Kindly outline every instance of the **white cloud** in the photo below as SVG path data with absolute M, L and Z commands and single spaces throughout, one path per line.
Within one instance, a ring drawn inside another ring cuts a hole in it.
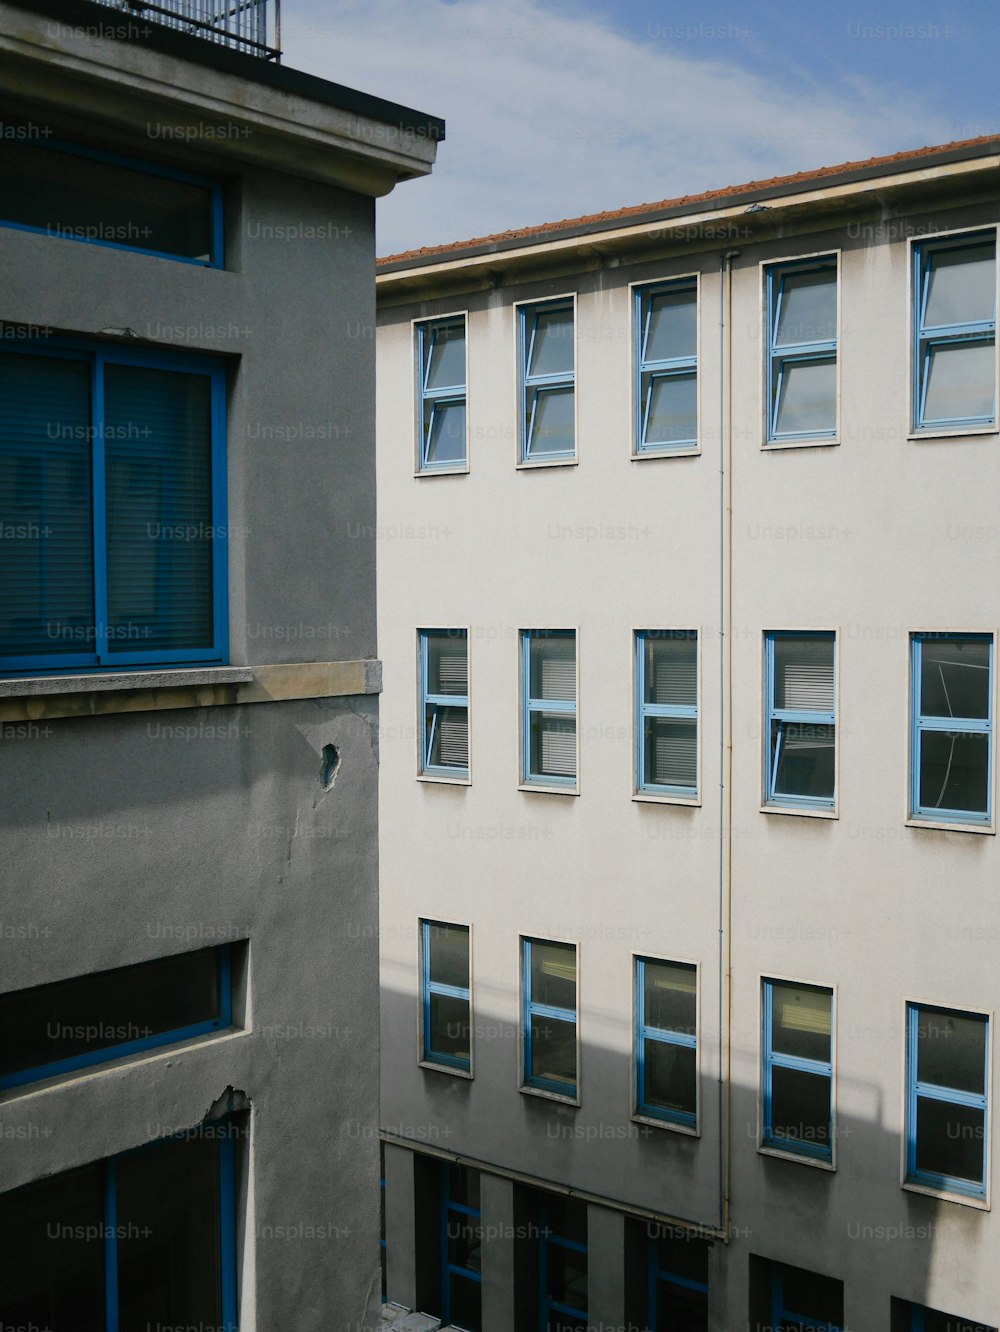
M 378 204 L 378 252 L 384 254 L 629 205 L 941 141 L 949 136 L 945 122 L 915 93 L 846 76 L 835 88 L 812 82 L 799 71 L 786 73 L 784 84 L 741 68 L 725 48 L 738 38 L 720 36 L 712 60 L 650 28 L 645 40 L 624 35 L 591 16 L 565 16 L 530 0 L 414 0 L 317 0 L 313 7 L 290 5 L 283 16 L 285 63 L 447 119 L 447 136 L 431 178 L 405 183 Z

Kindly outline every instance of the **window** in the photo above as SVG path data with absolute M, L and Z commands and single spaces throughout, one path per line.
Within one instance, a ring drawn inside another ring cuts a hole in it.
M 538 1220 L 539 1311 L 538 1332 L 586 1332 L 588 1325 L 588 1261 L 586 1204 L 568 1197 L 546 1194 L 539 1196 Z
M 463 629 L 419 630 L 421 704 L 420 711 L 420 769 L 423 775 L 463 779 L 469 776 L 468 679 L 468 646 L 467 631 Z
M 770 266 L 766 269 L 768 326 L 768 411 L 767 440 L 773 442 L 834 439 L 837 434 L 837 257 L 826 257 Z
M 834 633 L 771 633 L 766 634 L 766 747 L 765 804 L 803 810 L 827 810 L 835 807 L 836 743 L 836 646 Z
M 994 230 L 921 243 L 914 249 L 914 429 L 931 431 L 996 425 L 996 234 Z
M 519 327 L 521 376 L 520 391 L 520 459 L 522 463 L 558 461 L 575 458 L 575 401 L 574 306 L 572 299 L 521 306 Z
M 690 278 L 662 284 L 637 288 L 635 292 L 636 382 L 636 454 L 641 455 L 696 448 L 698 439 L 697 328 L 697 280 Z
M 0 140 L 0 225 L 212 267 L 223 266 L 223 209 L 221 186 L 198 175 L 45 137 L 32 137 L 25 126 L 25 136 Z
M 677 1329 L 681 1332 L 708 1332 L 708 1245 L 699 1239 L 672 1234 L 665 1237 L 650 1232 L 647 1241 L 647 1279 L 648 1301 L 647 1320 L 640 1325 L 656 1331 Z M 663 1227 L 649 1226 L 651 1232 Z
M 638 709 L 636 736 L 637 792 L 692 800 L 698 797 L 698 636 L 694 630 L 648 630 L 636 633 L 636 694 Z
M 892 1311 L 891 1332 L 997 1332 L 997 1328 L 988 1326 L 982 1322 L 942 1312 L 904 1300 L 892 1298 Z
M 478 1170 L 443 1162 L 441 1166 L 441 1194 L 442 1326 L 461 1328 L 465 1332 L 481 1332 L 482 1323 L 481 1262 L 482 1231 L 480 1205 L 480 1178 Z
M 0 996 L 0 1090 L 20 1086 L 231 1027 L 233 1020 L 232 981 L 232 945 L 197 951 L 12 992 Z
M 833 994 L 829 989 L 767 979 L 763 983 L 763 1146 L 829 1163 L 833 1160 Z
M 424 920 L 421 924 L 422 948 L 422 1055 L 423 1061 L 471 1073 L 471 1008 L 469 927 Z
M 987 1190 L 987 1120 L 989 1025 L 986 1016 L 914 1004 L 908 1004 L 906 1181 L 940 1191 L 985 1199 Z
M 466 325 L 464 315 L 417 324 L 420 401 L 420 448 L 419 471 L 426 472 L 464 468 L 467 462 Z
M 697 969 L 694 965 L 636 958 L 636 1108 L 638 1114 L 693 1129 L 697 1127 Z
M 576 631 L 554 630 L 531 630 L 522 633 L 522 784 L 555 788 L 575 789 L 577 781 L 577 714 Z
M 841 1332 L 843 1325 L 843 1283 L 836 1279 L 786 1264 L 773 1262 L 764 1264 L 769 1286 L 769 1308 L 766 1315 L 756 1317 L 756 1332 L 763 1332 L 764 1326 L 771 1332 Z M 751 1262 L 754 1267 L 761 1262 L 751 1257 Z
M 237 1318 L 235 1169 L 237 1126 L 229 1120 L 38 1182 L 0 1197 L 0 1277 L 5 1325 L 32 1328 L 71 1328 L 97 1332 L 118 1332 L 118 1328 L 181 1327 L 215 1328 L 235 1332 Z
M 992 816 L 992 787 L 993 635 L 957 634 L 925 634 L 912 636 L 911 685 L 913 720 L 911 743 L 911 817 L 939 823 L 990 824 Z
M 575 1100 L 578 1090 L 577 1057 L 577 951 L 574 945 L 531 939 L 522 939 L 523 1042 L 523 1082 L 526 1087 L 538 1089 Z
M 0 508 L 8 534 L 0 593 L 0 669 L 17 673 L 224 661 L 227 630 L 225 512 L 224 373 L 203 359 L 107 349 L 67 349 L 58 353 L 6 351 L 0 354 Z

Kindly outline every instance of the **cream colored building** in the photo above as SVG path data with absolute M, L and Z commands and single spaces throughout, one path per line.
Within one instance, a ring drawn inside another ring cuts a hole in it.
M 981 139 L 393 257 L 378 265 L 378 475 L 380 559 L 382 1056 L 387 1298 L 476 1330 L 794 1327 L 951 1331 L 1000 1325 L 992 1178 L 998 1128 L 992 1090 L 999 910 L 993 730 L 1000 538 L 996 320 L 1000 139 Z

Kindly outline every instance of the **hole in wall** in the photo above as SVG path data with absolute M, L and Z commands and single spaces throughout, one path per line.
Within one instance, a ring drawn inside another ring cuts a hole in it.
M 322 751 L 321 782 L 323 790 L 327 791 L 331 789 L 335 781 L 341 765 L 341 760 L 339 752 L 336 746 L 332 744 L 325 744 Z

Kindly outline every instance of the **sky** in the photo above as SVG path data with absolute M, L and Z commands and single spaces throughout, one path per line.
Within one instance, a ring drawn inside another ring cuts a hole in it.
M 753 5 L 732 0 L 469 0 L 283 0 L 283 63 L 444 118 L 448 127 L 431 177 L 401 184 L 377 205 L 377 251 L 383 255 L 878 155 L 1000 131 L 995 58 L 1000 46 L 1000 6 L 993 0 L 754 0 Z

